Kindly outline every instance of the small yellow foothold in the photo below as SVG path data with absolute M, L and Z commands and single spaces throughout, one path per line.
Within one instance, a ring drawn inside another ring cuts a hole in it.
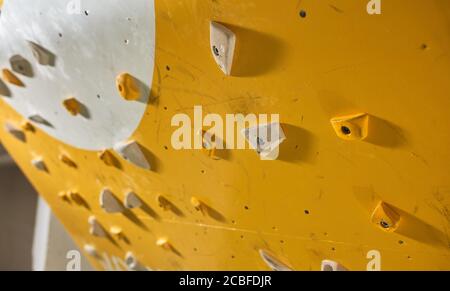
M 116 80 L 116 85 L 119 92 L 122 97 L 126 100 L 131 101 L 138 100 L 141 98 L 141 94 L 139 86 L 136 79 L 134 77 L 127 73 L 123 73 L 118 76 Z
M 197 211 L 201 211 L 203 213 L 201 214 L 205 214 L 205 204 L 197 198 L 192 196 L 190 201 L 192 205 Z
M 170 243 L 169 243 L 167 238 L 161 238 L 157 240 L 156 243 L 157 246 L 162 248 L 166 250 L 170 250 L 171 248 L 171 247 Z
M 68 166 L 73 168 L 77 168 L 77 166 L 75 162 L 68 156 L 65 154 L 61 154 L 59 157 L 59 158 L 61 161 L 62 162 Z
M 111 234 L 116 236 L 120 238 L 121 237 L 123 237 L 123 231 L 121 227 L 117 226 L 113 226 L 111 227 L 110 228 L 110 232 Z
M 369 133 L 369 115 L 365 113 L 350 115 L 346 116 L 338 117 L 331 119 L 331 123 L 338 137 L 345 140 L 349 141 L 353 141 L 362 140 L 366 139 Z
M 70 114 L 74 116 L 78 115 L 81 111 L 81 105 L 79 101 L 72 97 L 73 98 L 69 98 L 63 101 L 63 105 Z
M 59 194 L 58 192 L 58 197 L 65 202 L 70 202 L 70 199 L 67 193 L 65 192 L 60 192 Z
M 110 166 L 114 166 L 115 164 L 115 159 L 112 153 L 108 150 L 105 150 L 99 153 L 99 157 L 106 165 Z
M 77 204 L 80 205 L 84 205 L 85 203 L 85 201 L 82 196 L 78 193 L 74 191 L 69 191 L 68 194 L 67 194 L 70 199 L 71 200 Z
M 399 214 L 387 204 L 381 201 L 376 207 L 371 216 L 371 220 L 376 226 L 384 231 L 389 232 L 394 232 L 398 227 L 401 218 Z
M 25 131 L 34 133 L 35 132 L 35 128 L 30 122 L 26 121 L 25 121 L 21 124 L 21 128 Z
M 24 84 L 14 73 L 7 69 L 3 69 L 2 71 L 2 75 L 3 79 L 9 83 L 20 87 L 24 87 L 25 86 Z
M 170 201 L 162 195 L 158 195 L 157 197 L 157 201 L 159 205 L 163 210 L 167 211 L 172 209 L 172 205 Z

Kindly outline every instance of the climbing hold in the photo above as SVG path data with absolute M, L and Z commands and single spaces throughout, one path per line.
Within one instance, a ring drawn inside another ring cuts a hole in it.
M 35 128 L 30 122 L 26 121 L 24 121 L 23 123 L 22 121 L 21 128 L 25 131 L 34 133 L 35 132 Z
M 84 199 L 80 194 L 75 191 L 69 191 L 67 194 L 68 198 L 72 201 L 78 205 L 82 206 L 86 205 L 86 201 Z
M 90 244 L 85 244 L 83 248 L 84 248 L 84 250 L 87 254 L 91 256 L 96 257 L 98 256 L 98 253 L 95 247 L 96 246 L 94 246 Z
M 33 77 L 33 71 L 30 62 L 20 55 L 14 55 L 14 56 L 10 58 L 10 64 L 13 71 L 19 74 L 21 74 L 27 77 Z
M 159 238 L 156 242 L 156 244 L 157 246 L 162 248 L 166 250 L 171 250 L 172 248 L 172 247 L 167 238 Z
M 260 248 L 259 253 L 260 255 L 263 260 L 271 270 L 276 271 L 293 271 L 293 269 L 285 263 L 280 260 L 281 259 L 276 258 L 274 254 L 269 251 L 261 249 Z
M 205 214 L 207 209 L 206 210 L 206 206 L 202 201 L 195 197 L 191 197 L 190 201 L 192 206 L 198 211 L 199 211 L 203 214 Z
M 369 131 L 369 115 L 365 113 L 359 113 L 361 114 L 350 115 L 346 116 L 338 117 L 331 119 L 331 123 L 338 137 L 348 141 L 352 141 L 363 140 L 367 138 Z
M 321 271 L 347 271 L 347 269 L 337 262 L 329 260 L 323 260 L 321 263 Z
M 37 44 L 33 42 L 30 41 L 28 42 L 31 48 L 33 54 L 36 59 L 40 65 L 49 66 L 54 66 L 55 64 L 55 55 L 48 50 Z
M 63 201 L 66 202 L 70 202 L 70 199 L 67 192 L 62 192 L 58 193 L 58 197 Z
M 121 227 L 117 226 L 113 226 L 111 227 L 110 228 L 110 233 L 115 236 L 119 238 L 120 239 L 124 237 L 123 235 L 123 231 Z
M 48 169 L 44 161 L 41 157 L 39 157 L 32 160 L 32 165 L 37 169 L 44 172 L 48 172 Z
M 72 97 L 63 101 L 63 105 L 70 114 L 74 116 L 78 115 L 81 111 L 82 105 L 81 107 L 81 103 L 78 100 L 73 97 Z
M 6 131 L 17 139 L 23 142 L 26 142 L 26 136 L 24 132 L 12 124 L 10 123 L 6 123 L 5 125 L 5 129 Z
M 100 204 L 101 208 L 103 208 L 105 212 L 110 213 L 119 213 L 124 211 L 123 207 L 119 201 L 109 189 L 103 189 L 100 195 Z
M 108 150 L 103 150 L 105 151 L 100 152 L 98 156 L 106 165 L 110 166 L 114 166 L 116 165 L 115 158 L 112 153 Z
M 219 66 L 225 75 L 231 75 L 232 67 L 234 58 L 236 43 L 236 37 L 234 33 L 229 29 L 223 25 L 212 21 L 210 24 L 210 45 L 213 57 L 215 61 Z
M 126 264 L 128 269 L 131 270 L 135 270 L 139 269 L 139 264 L 136 258 L 132 252 L 127 252 L 125 255 L 125 264 Z
M 91 235 L 101 237 L 105 237 L 107 236 L 105 231 L 104 229 L 98 221 L 95 216 L 91 216 L 88 218 L 88 222 L 90 226 L 90 227 L 89 231 Z
M 0 79 L 0 96 L 7 97 L 11 97 L 12 95 L 10 90 L 4 82 Z
M 172 203 L 166 198 L 162 195 L 157 195 L 156 199 L 157 199 L 158 204 L 163 210 L 167 211 L 172 209 L 173 207 Z
M 23 87 L 25 86 L 24 84 L 14 73 L 7 69 L 3 69 L 2 72 L 2 78 L 7 82 L 11 84 L 19 87 Z
M 41 124 L 47 126 L 52 126 L 50 122 L 49 122 L 44 118 L 40 115 L 38 114 L 34 115 L 33 115 L 28 118 L 30 120 L 36 123 Z
M 257 151 L 260 156 L 262 160 L 274 160 L 278 158 L 279 151 L 279 147 L 286 138 L 285 134 L 279 122 L 275 122 L 268 124 L 255 126 L 243 129 L 241 133 L 247 140 L 252 148 Z
M 387 204 L 383 202 L 379 202 L 379 204 L 375 208 L 371 216 L 371 220 L 376 226 L 384 231 L 389 232 L 394 232 L 398 228 L 401 217 L 394 209 Z
M 125 197 L 124 202 L 125 207 L 129 209 L 138 208 L 142 206 L 142 202 L 138 196 L 133 192 L 128 192 Z
M 139 144 L 135 141 L 128 141 L 130 142 L 120 143 L 115 146 L 114 145 L 114 150 L 123 158 L 129 162 L 135 165 L 144 169 L 148 170 L 152 169 L 144 154 Z
M 75 162 L 67 155 L 65 154 L 61 154 L 59 157 L 60 161 L 64 163 L 66 165 L 72 168 L 77 168 L 77 166 Z
M 142 96 L 138 81 L 132 76 L 128 73 L 124 73 L 117 76 L 116 81 L 116 85 L 118 90 L 120 94 L 124 99 L 129 101 L 133 101 L 141 99 Z
M 200 134 L 202 139 L 202 149 L 205 154 L 209 157 L 215 160 L 220 160 L 220 159 L 216 154 L 217 147 L 216 142 L 217 137 L 209 132 L 202 130 L 201 130 L 196 134 Z

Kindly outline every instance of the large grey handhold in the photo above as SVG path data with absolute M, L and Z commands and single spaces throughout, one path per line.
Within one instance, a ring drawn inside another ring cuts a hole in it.
M 124 211 L 123 207 L 119 201 L 113 194 L 109 189 L 103 189 L 100 195 L 100 206 L 108 213 L 119 213 Z
M 33 72 L 32 67 L 29 61 L 20 55 L 14 55 L 14 56 L 10 58 L 10 64 L 13 71 L 19 74 L 21 74 L 27 77 L 33 77 Z
M 54 66 L 56 57 L 53 53 L 39 45 L 31 41 L 28 41 L 30 45 L 33 54 L 36 59 L 40 65 L 49 66 Z
M 223 25 L 216 22 L 210 22 L 210 45 L 213 57 L 216 62 L 224 73 L 226 75 L 231 75 L 231 72 L 234 58 L 236 43 L 236 37 L 234 33 L 229 29 Z
M 91 216 L 88 218 L 88 222 L 90 226 L 90 227 L 89 231 L 91 235 L 101 237 L 106 237 L 106 233 L 104 229 L 101 225 L 97 220 L 95 216 Z
M 131 141 L 124 143 L 120 143 L 114 146 L 114 150 L 123 158 L 129 162 L 135 165 L 144 169 L 150 170 L 152 168 L 151 167 L 144 154 L 139 144 L 135 141 Z
M 134 208 L 138 208 L 142 206 L 142 202 L 138 196 L 133 192 L 130 192 L 126 194 L 124 204 L 126 208 L 130 209 Z
M 5 126 L 6 131 L 17 139 L 23 142 L 27 141 L 26 140 L 26 136 L 24 132 L 12 124 L 8 123 L 6 123 Z

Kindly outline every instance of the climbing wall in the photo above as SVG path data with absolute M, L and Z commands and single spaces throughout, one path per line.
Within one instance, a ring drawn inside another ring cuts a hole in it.
M 232 0 L 92 0 L 72 1 L 50 0 L 1 0 L 0 29 L 0 140 L 97 269 L 206 270 L 320 270 L 324 260 L 341 269 L 365 271 L 373 253 L 380 254 L 382 270 L 450 270 L 450 54 L 450 3 L 446 0 L 382 1 L 381 15 L 367 14 L 367 0 L 314 1 Z M 194 106 L 202 106 L 204 114 L 279 114 L 283 139 L 277 160 L 262 160 L 256 150 L 218 150 L 214 156 L 207 150 L 176 150 L 171 143 L 173 115 L 186 114 L 194 119 Z

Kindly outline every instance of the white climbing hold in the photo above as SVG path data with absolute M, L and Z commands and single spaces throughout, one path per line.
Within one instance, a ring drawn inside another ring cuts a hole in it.
M 216 22 L 210 22 L 210 45 L 213 57 L 216 62 L 225 75 L 231 75 L 232 67 L 234 58 L 236 43 L 236 37 L 234 33 L 229 29 L 223 25 Z
M 113 194 L 109 189 L 103 189 L 100 195 L 100 206 L 108 213 L 116 213 L 123 212 L 123 207 L 119 201 Z
M 123 158 L 129 162 L 135 165 L 144 169 L 150 170 L 152 168 L 151 167 L 144 154 L 139 144 L 135 141 L 128 141 L 130 142 L 120 143 L 114 146 L 114 150 Z
M 133 192 L 130 192 L 126 194 L 124 202 L 125 207 L 129 209 L 136 208 L 138 208 L 142 206 L 142 202 L 138 196 Z
M 104 229 L 101 225 L 97 220 L 95 216 L 91 216 L 88 218 L 88 222 L 90 226 L 90 231 L 89 229 L 90 234 L 95 236 L 102 237 L 106 237 L 106 233 Z
M 26 140 L 26 137 L 23 131 L 18 128 L 12 124 L 10 123 L 6 123 L 5 125 L 5 129 L 6 131 L 17 139 L 23 142 L 27 141 Z
M 51 124 L 44 118 L 38 114 L 34 115 L 33 115 L 28 118 L 30 120 L 36 123 L 48 126 L 51 126 Z
M 347 271 L 347 269 L 337 262 L 330 260 L 323 260 L 321 263 L 321 271 Z
M 55 55 L 46 49 L 39 45 L 31 41 L 27 41 L 30 45 L 33 54 L 36 59 L 40 65 L 49 66 L 54 66 L 55 64 Z
M 43 158 L 39 157 L 36 158 L 31 161 L 33 162 L 31 162 L 34 167 L 39 170 L 42 171 L 46 172 L 48 170 L 44 161 Z
M 260 249 L 259 252 L 260 255 L 263 260 L 267 265 L 270 268 L 274 271 L 293 271 L 293 269 L 284 263 L 282 262 L 277 258 L 270 252 L 266 250 Z
M 96 246 L 94 246 L 90 244 L 85 244 L 84 246 L 84 250 L 88 255 L 93 256 L 98 256 L 98 253 L 95 247 Z
M 132 252 L 127 252 L 125 256 L 125 263 L 127 266 L 129 270 L 137 270 L 139 266 L 139 264 L 136 258 Z
M 250 127 L 242 130 L 241 134 L 246 138 L 252 148 L 258 152 L 262 160 L 274 160 L 278 158 L 280 144 L 286 140 L 285 134 L 279 122 L 275 122 L 273 123 Z

